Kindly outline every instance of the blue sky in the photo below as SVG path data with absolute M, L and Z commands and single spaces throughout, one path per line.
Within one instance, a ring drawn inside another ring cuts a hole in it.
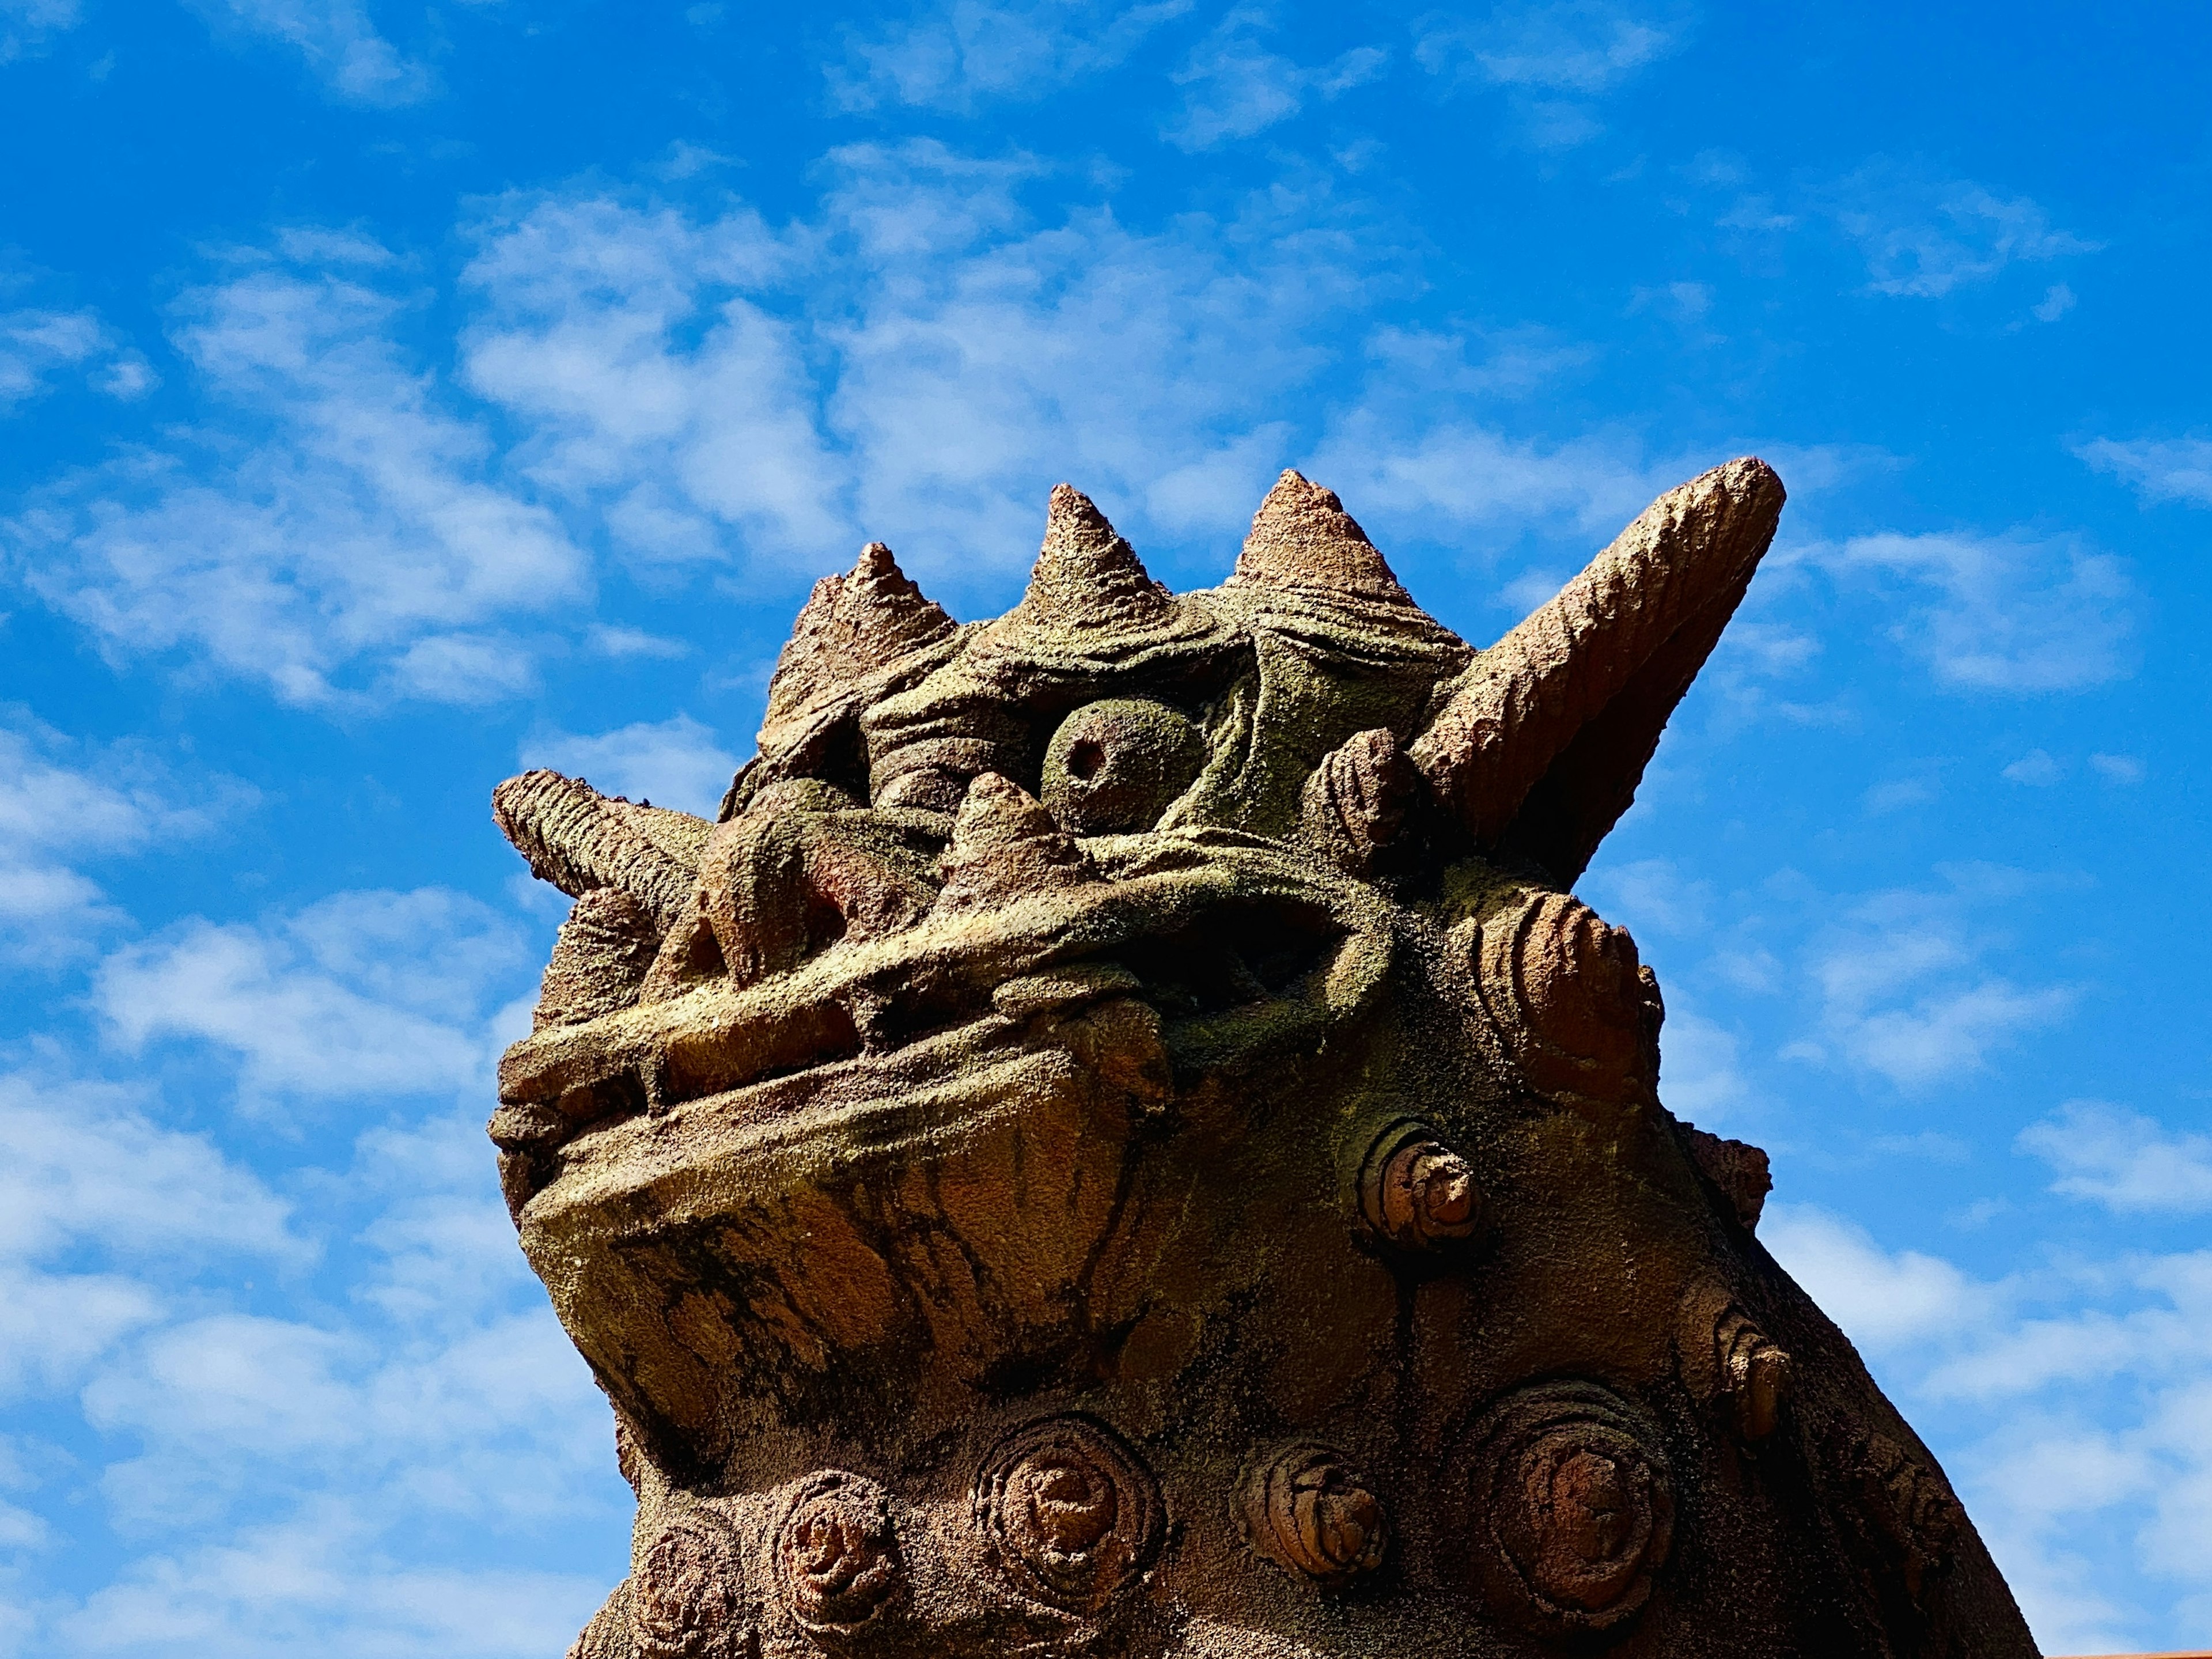
M 1291 464 L 1337 489 L 1435 615 L 1486 643 L 1665 487 L 1741 452 L 1766 456 L 1793 491 L 1775 552 L 1583 891 L 1637 935 L 1669 1003 L 1663 1091 L 1678 1113 L 1771 1149 L 1778 1184 L 1763 1235 L 1847 1328 L 1953 1474 L 2051 1652 L 2185 1646 L 2212 1634 L 2212 1172 L 2205 538 L 2212 526 L 2207 20 L 2198 6 L 1248 5 L 943 0 L 879 9 L 383 0 L 0 0 L 0 1653 L 496 1656 L 558 1653 L 623 1566 L 628 1515 L 605 1411 L 514 1249 L 480 1126 L 562 905 L 528 883 L 488 819 L 489 786 L 527 763 L 705 811 L 750 746 L 773 656 L 809 583 L 877 537 L 957 616 L 993 615 L 1016 598 L 1055 480 L 1089 490 L 1171 584 L 1218 580 L 1267 482 Z

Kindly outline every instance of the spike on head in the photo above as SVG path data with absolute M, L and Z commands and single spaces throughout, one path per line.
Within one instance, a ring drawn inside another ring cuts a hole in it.
M 1132 548 L 1089 498 L 1064 482 L 1054 487 L 1049 501 L 1046 532 L 1021 608 L 1031 619 L 1055 627 L 1081 629 L 1110 624 L 1125 626 L 1168 611 L 1172 602 L 1165 589 L 1151 579 Z
M 1346 513 L 1335 493 L 1310 481 L 1294 470 L 1285 470 L 1260 506 L 1229 581 L 1230 585 L 1315 588 L 1386 603 L 1411 604 L 1410 598 L 1358 522 Z
M 855 680 L 883 668 L 906 653 L 943 637 L 956 626 L 950 617 L 902 573 L 888 545 L 872 541 L 863 547 L 851 571 L 817 581 L 781 655 L 768 694 L 768 718 L 771 726 L 825 694 L 842 692 Z

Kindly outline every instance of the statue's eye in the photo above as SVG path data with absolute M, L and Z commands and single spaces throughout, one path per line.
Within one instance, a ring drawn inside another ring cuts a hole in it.
M 1144 698 L 1095 702 L 1073 713 L 1062 722 L 1048 745 L 1042 770 L 1042 799 L 1060 824 L 1073 835 L 1098 835 L 1147 830 L 1195 778 L 1206 757 L 1204 738 L 1191 719 L 1166 704 Z

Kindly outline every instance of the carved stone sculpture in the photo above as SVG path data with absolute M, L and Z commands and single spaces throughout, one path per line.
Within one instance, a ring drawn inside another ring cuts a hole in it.
M 1487 650 L 1474 650 L 1419 610 L 1334 494 L 1285 473 L 1221 587 L 1172 595 L 1083 495 L 1057 488 L 1027 594 L 1005 617 L 961 626 L 920 593 L 880 544 L 816 587 L 775 672 L 759 745 L 711 823 L 537 771 L 499 787 L 496 818 L 538 874 L 573 895 L 532 1033 L 507 1054 L 490 1132 L 524 1249 L 614 1407 L 622 1462 L 639 1496 L 631 1572 L 577 1643 L 590 1659 L 1103 1654 L 1296 1659 L 1541 1655 L 2032 1656 L 2014 1602 L 1934 1462 L 1831 1325 L 1758 1243 L 1765 1157 L 1679 1122 L 1660 1103 L 1661 995 L 1631 939 L 1571 895 L 1751 580 L 1784 505 L 1776 475 L 1745 459 L 1663 495 L 1555 598 Z

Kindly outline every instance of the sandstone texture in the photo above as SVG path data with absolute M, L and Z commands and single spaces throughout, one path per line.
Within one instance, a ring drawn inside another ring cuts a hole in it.
M 1571 895 L 1754 574 L 1784 502 L 1773 471 L 1741 459 L 1668 493 L 1547 604 L 1488 650 L 1475 650 L 1421 611 L 1335 495 L 1285 472 L 1221 587 L 1170 594 L 1085 497 L 1057 488 L 1028 594 L 996 622 L 958 626 L 877 545 L 814 590 L 776 671 L 758 747 L 710 824 L 538 771 L 499 786 L 495 816 L 537 873 L 573 896 L 532 1033 L 505 1055 L 490 1133 L 523 1249 L 613 1406 L 620 1463 L 639 1496 L 630 1571 L 572 1650 L 588 1659 L 1092 1654 L 1252 1659 L 1528 1659 L 1550 1654 L 2031 1659 L 2031 1637 L 1941 1469 L 1831 1325 L 1758 1243 L 1765 1157 L 1675 1120 L 1661 1103 L 1662 1002 L 1632 940 Z

